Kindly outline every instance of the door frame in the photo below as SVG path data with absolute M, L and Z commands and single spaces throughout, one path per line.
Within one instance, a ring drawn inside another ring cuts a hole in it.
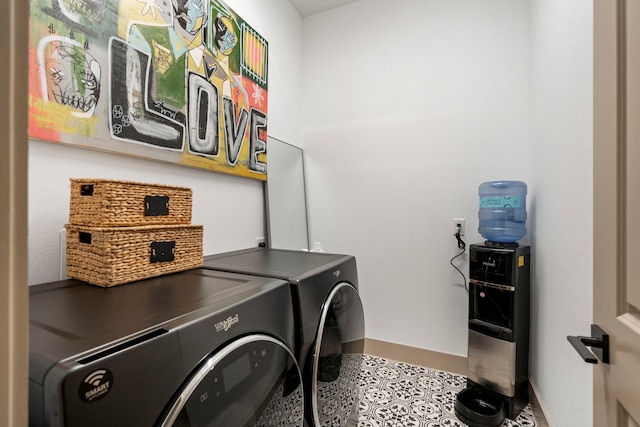
M 633 4 L 628 0 L 594 0 L 594 87 L 593 196 L 594 201 L 593 256 L 593 320 L 610 335 L 610 364 L 598 363 L 594 369 L 593 382 L 593 426 L 631 425 L 630 418 L 640 419 L 640 393 L 634 381 L 640 371 L 640 365 L 635 355 L 640 347 L 640 326 L 637 313 L 631 307 L 634 299 L 637 308 L 638 294 L 638 283 L 634 280 L 638 266 L 631 262 L 632 240 L 637 240 L 638 229 L 633 220 L 638 206 L 638 196 L 629 197 L 630 183 L 638 176 L 630 162 L 638 157 L 638 125 L 627 117 L 638 112 L 638 85 L 633 86 L 630 73 L 638 68 L 639 28 L 628 24 L 636 21 L 631 15 L 640 13 L 638 0 Z
M 0 117 L 0 180 L 2 187 L 0 193 L 0 244 L 0 341 L 3 345 L 0 351 L 0 409 L 0 426 L 26 426 L 28 422 L 28 324 L 27 235 L 28 219 L 27 215 L 28 117 L 27 111 L 28 91 L 28 33 L 28 2 L 20 0 L 8 0 L 0 19 L 0 33 L 5 42 L 0 44 L 0 56 L 6 60 L 0 70 L 0 92 L 3 105 Z

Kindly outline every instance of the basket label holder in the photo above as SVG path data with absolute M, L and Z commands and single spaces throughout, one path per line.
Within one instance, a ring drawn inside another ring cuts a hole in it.
M 169 241 L 165 242 L 152 242 L 151 247 L 150 262 L 154 263 L 157 262 L 161 262 L 174 261 L 175 257 L 175 241 Z
M 144 201 L 145 205 L 144 216 L 164 216 L 169 215 L 169 196 L 145 196 Z
M 78 234 L 78 238 L 80 243 L 91 245 L 92 241 L 92 234 L 88 232 L 86 232 L 80 231 Z
M 92 184 L 82 184 L 80 190 L 81 197 L 82 196 L 93 196 L 94 190 L 94 185 Z

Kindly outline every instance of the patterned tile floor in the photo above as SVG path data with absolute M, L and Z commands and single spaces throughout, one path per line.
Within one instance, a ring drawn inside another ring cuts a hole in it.
M 360 380 L 360 406 L 358 427 L 462 427 L 467 425 L 458 420 L 454 412 L 454 406 L 457 393 L 466 386 L 466 378 L 460 375 L 367 355 L 364 355 Z M 500 427 L 536 427 L 536 422 L 529 404 L 514 420 L 505 419 Z

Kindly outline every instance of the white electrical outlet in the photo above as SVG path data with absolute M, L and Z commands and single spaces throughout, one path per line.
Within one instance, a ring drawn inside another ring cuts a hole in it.
M 459 229 L 460 233 L 460 237 L 465 235 L 465 219 L 463 218 L 453 218 L 453 234 L 455 235 L 458 231 Z

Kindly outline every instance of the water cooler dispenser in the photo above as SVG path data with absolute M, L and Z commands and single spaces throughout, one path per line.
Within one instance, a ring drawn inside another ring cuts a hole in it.
M 467 388 L 458 394 L 455 405 L 455 413 L 459 419 L 472 427 L 499 426 L 505 418 L 515 419 L 528 402 L 528 375 L 530 308 L 530 246 L 520 246 L 516 241 L 524 236 L 526 215 L 524 199 L 527 187 L 522 182 L 502 181 L 495 183 L 486 183 L 480 186 L 480 233 L 488 240 L 481 244 L 471 244 L 469 253 L 468 358 Z M 487 194 L 487 184 L 493 185 L 491 190 L 501 194 Z M 491 209 L 491 215 L 487 215 L 482 209 Z M 512 205 L 515 197 L 518 206 L 514 209 Z M 487 201 L 490 196 L 500 200 Z

